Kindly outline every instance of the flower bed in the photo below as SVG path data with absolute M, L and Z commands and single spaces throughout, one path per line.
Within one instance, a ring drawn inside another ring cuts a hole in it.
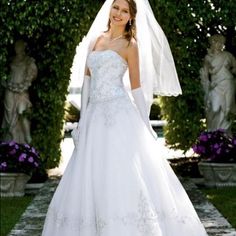
M 0 145 L 0 172 L 7 172 L 16 173 L 14 172 L 20 173 L 31 174 L 33 170 L 37 169 L 39 167 L 40 163 L 40 156 L 38 152 L 37 152 L 35 148 L 27 144 L 20 144 L 13 141 L 8 141 L 10 142 L 1 142 Z
M 215 131 L 206 131 L 202 132 L 198 138 L 196 143 L 193 146 L 193 151 L 200 156 L 200 159 L 209 162 L 225 163 L 229 163 L 236 162 L 236 138 L 234 135 L 233 137 L 228 135 L 224 130 L 220 129 L 219 129 Z
M 13 141 L 7 142 L 0 142 L 0 176 L 1 180 L 0 185 L 0 197 L 16 197 L 24 196 L 25 192 L 25 187 L 33 172 L 39 167 L 40 163 L 40 156 L 38 152 L 37 152 L 35 148 L 27 144 L 20 144 Z
M 215 131 L 206 131 L 201 133 L 193 147 L 194 152 L 199 155 L 200 162 L 198 164 L 199 171 L 204 178 L 205 186 L 210 187 L 217 187 L 236 186 L 236 136 L 229 136 L 224 130 L 220 129 Z

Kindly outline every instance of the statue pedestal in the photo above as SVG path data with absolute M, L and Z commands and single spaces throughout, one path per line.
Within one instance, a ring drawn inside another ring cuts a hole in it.
M 199 162 L 198 164 L 199 170 L 201 174 L 204 178 L 204 185 L 207 187 L 225 187 L 236 186 L 236 163 L 215 163 L 203 162 Z
M 26 184 L 30 178 L 30 176 L 26 174 L 22 173 L 0 173 L 0 196 L 3 197 L 20 197 L 25 195 L 25 190 Z

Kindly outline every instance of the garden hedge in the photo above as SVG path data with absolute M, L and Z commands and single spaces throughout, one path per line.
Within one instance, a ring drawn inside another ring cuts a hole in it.
M 169 1 L 163 0 L 152 0 L 151 2 L 155 15 L 166 34 L 171 46 L 183 92 L 183 95 L 176 97 L 165 97 L 161 98 L 161 107 L 163 118 L 167 120 L 168 124 L 165 128 L 165 137 L 167 141 L 173 148 L 177 148 L 186 151 L 190 148 L 195 141 L 201 130 L 205 129 L 203 99 L 203 92 L 200 83 L 199 70 L 202 65 L 202 60 L 207 52 L 208 42 L 208 36 L 218 33 L 225 35 L 227 39 L 226 46 L 226 50 L 228 50 L 236 56 L 236 24 L 235 20 L 236 12 L 236 1 L 232 0 L 226 1 L 220 0 L 202 1 L 194 0 L 190 1 L 186 0 L 173 0 Z
M 63 125 L 64 107 L 70 76 L 70 70 L 75 52 L 76 46 L 88 29 L 98 9 L 102 3 L 98 1 L 88 0 L 59 0 L 55 1 L 47 0 L 38 1 L 12 0 L 2 0 L 0 4 L 0 23 L 1 27 L 0 54 L 0 81 L 8 79 L 9 73 L 9 62 L 14 54 L 13 45 L 17 39 L 22 39 L 26 41 L 28 45 L 28 54 L 35 58 L 39 73 L 37 78 L 33 83 L 30 89 L 30 97 L 33 104 L 33 109 L 31 113 L 33 144 L 40 152 L 44 163 L 43 168 L 51 168 L 57 166 L 60 160 L 60 143 L 63 137 Z M 3 110 L 3 102 L 4 92 L 2 86 L 0 91 L 1 105 L 1 111 Z M 1 119 L 2 119 L 3 112 L 1 112 Z

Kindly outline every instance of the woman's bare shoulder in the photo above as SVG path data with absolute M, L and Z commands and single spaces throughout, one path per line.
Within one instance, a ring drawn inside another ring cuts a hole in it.
M 137 48 L 138 47 L 137 42 L 138 41 L 134 38 L 133 37 L 130 41 L 129 46 L 131 48 Z
M 103 41 L 106 36 L 106 32 L 103 33 L 97 37 L 93 50 L 96 50 L 97 46 Z
M 132 38 L 128 46 L 128 54 L 135 55 L 139 54 L 138 53 L 138 45 L 136 39 Z

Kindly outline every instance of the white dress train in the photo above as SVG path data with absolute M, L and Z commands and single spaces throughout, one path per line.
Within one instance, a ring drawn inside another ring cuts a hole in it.
M 93 51 L 89 55 L 87 64 L 91 72 L 91 83 L 89 104 L 81 125 L 78 145 L 74 150 L 71 158 L 50 204 L 46 218 L 42 235 L 47 236 L 191 236 L 203 236 L 207 234 L 196 213 L 184 189 L 165 158 L 161 154 L 160 147 L 149 132 L 124 87 L 122 80 L 124 74 L 127 69 L 127 63 L 117 52 L 110 50 L 103 51 Z

